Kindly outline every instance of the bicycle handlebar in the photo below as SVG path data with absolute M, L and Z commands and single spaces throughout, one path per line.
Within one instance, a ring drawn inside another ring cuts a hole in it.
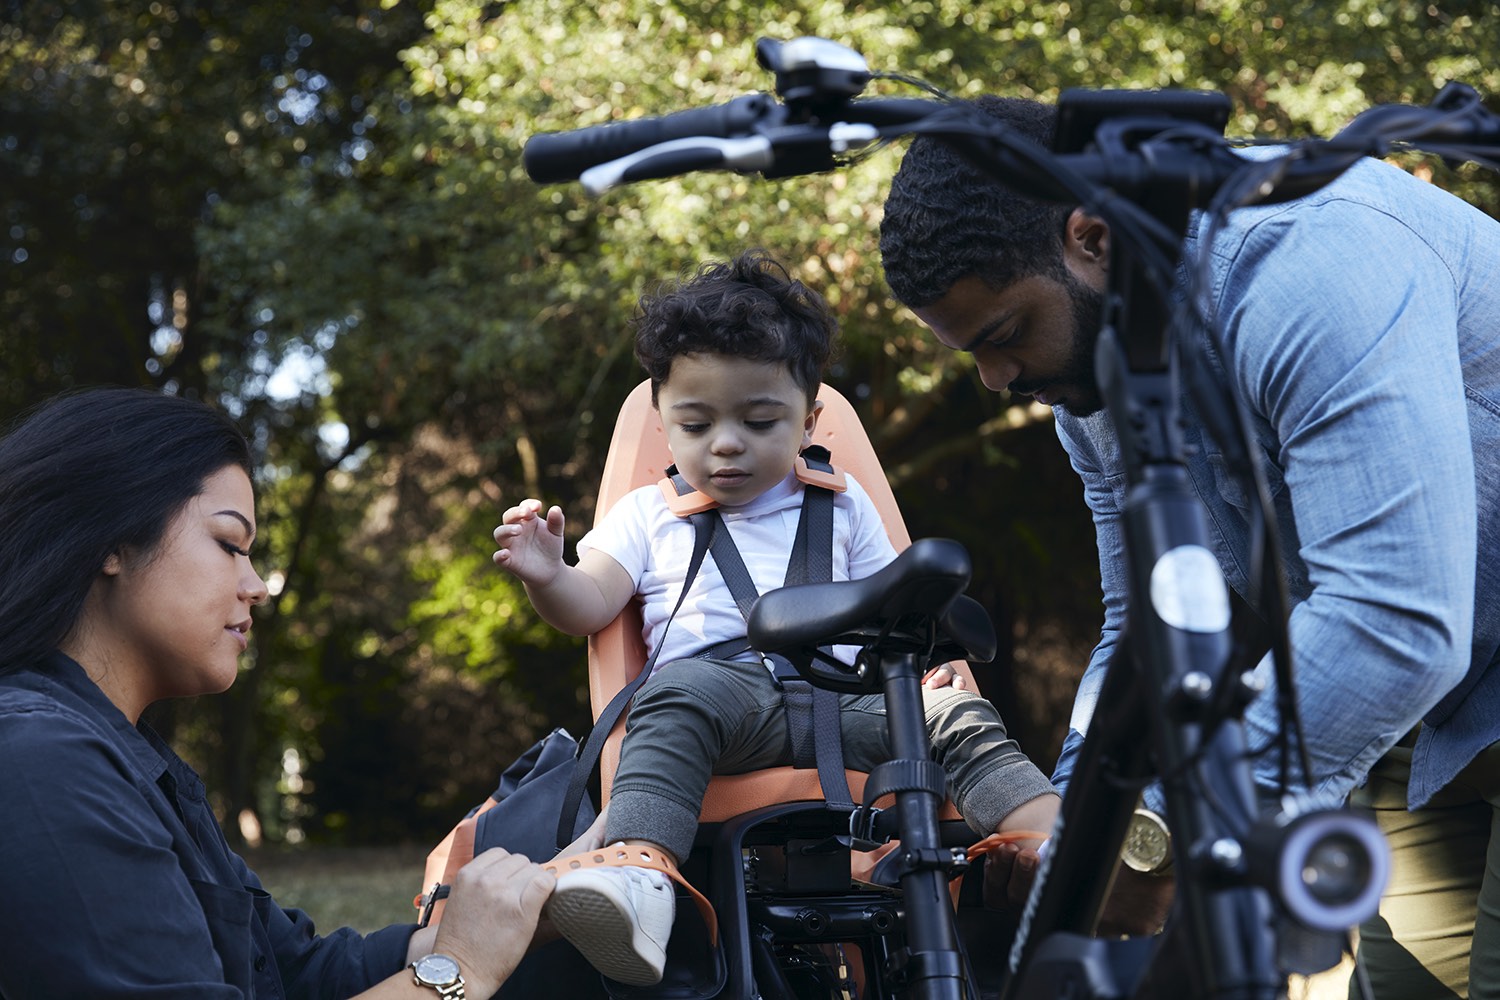
M 523 150 L 523 165 L 531 180 L 545 184 L 578 179 L 585 170 L 675 140 L 706 138 L 725 139 L 750 135 L 756 125 L 775 118 L 780 107 L 766 94 L 743 95 L 723 104 L 681 111 L 663 116 L 619 122 L 567 131 L 539 134 L 528 140 Z
M 902 130 L 932 116 L 944 103 L 925 99 L 868 99 L 843 102 L 837 121 L 787 106 L 766 93 L 747 94 L 720 105 L 565 131 L 537 134 L 528 140 L 523 151 L 523 165 L 531 179 L 542 184 L 579 180 L 595 195 L 623 183 L 669 177 L 709 169 L 728 169 L 774 177 L 822 171 L 834 166 L 833 156 L 878 141 L 887 129 Z
M 1196 193 L 1193 207 L 1205 207 L 1220 188 L 1248 165 L 1245 159 L 1232 154 L 1228 141 L 1203 129 L 1167 128 L 1153 107 L 1173 108 L 1171 91 L 1120 92 L 1114 142 L 1081 152 L 1059 153 L 1044 150 L 959 101 L 920 98 L 864 98 L 782 103 L 769 93 L 750 93 L 718 105 L 533 136 L 524 144 L 523 165 L 532 180 L 544 184 L 581 180 L 594 195 L 624 183 L 719 169 L 781 177 L 826 171 L 837 164 L 836 156 L 906 135 L 929 135 L 952 144 L 999 179 L 1024 194 L 1052 201 L 1083 202 L 1101 188 L 1127 195 L 1150 185 L 1173 184 Z M 1500 118 L 1483 106 L 1476 91 L 1464 84 L 1448 83 L 1429 106 L 1386 104 L 1368 109 L 1332 138 L 1288 142 L 1287 163 L 1274 184 L 1263 182 L 1255 201 L 1287 201 L 1315 191 L 1364 155 L 1383 155 L 1393 145 L 1429 146 L 1448 158 L 1482 159 L 1500 153 Z M 1132 111 L 1131 95 L 1146 103 Z

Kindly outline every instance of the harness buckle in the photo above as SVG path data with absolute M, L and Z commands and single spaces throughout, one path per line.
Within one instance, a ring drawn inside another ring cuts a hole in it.
M 874 806 L 858 804 L 849 815 L 849 826 L 852 848 L 862 852 L 868 852 L 889 842 L 891 838 L 888 830 L 884 834 L 876 827 L 889 825 L 878 822 L 884 810 Z

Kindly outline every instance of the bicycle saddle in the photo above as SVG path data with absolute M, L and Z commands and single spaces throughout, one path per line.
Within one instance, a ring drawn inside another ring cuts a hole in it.
M 874 653 L 923 653 L 923 667 L 957 658 L 986 663 L 996 654 L 997 642 L 992 622 L 982 606 L 962 594 L 971 577 L 971 562 L 965 547 L 952 540 L 933 538 L 916 540 L 885 567 L 864 579 L 783 587 L 760 596 L 752 608 L 746 630 L 754 649 L 785 656 L 813 683 L 845 691 L 877 691 L 880 680 L 865 654 L 851 667 L 818 652 L 820 646 L 859 645 Z

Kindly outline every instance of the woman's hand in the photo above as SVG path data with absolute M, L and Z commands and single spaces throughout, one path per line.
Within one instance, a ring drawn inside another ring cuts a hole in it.
M 477 856 L 457 872 L 431 950 L 452 956 L 458 963 L 470 996 L 491 997 L 516 968 L 534 938 L 542 908 L 555 886 L 555 878 L 522 856 L 495 847 Z

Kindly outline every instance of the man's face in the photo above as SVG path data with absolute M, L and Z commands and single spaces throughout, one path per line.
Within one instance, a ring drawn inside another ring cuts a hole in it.
M 1083 417 L 1103 408 L 1095 376 L 1094 351 L 1098 339 L 1104 294 L 1064 267 L 1054 275 L 1030 275 L 997 292 L 972 275 L 958 280 L 944 297 L 914 312 L 932 330 L 937 340 L 952 349 L 972 353 L 985 386 L 994 391 L 1008 389 Z

